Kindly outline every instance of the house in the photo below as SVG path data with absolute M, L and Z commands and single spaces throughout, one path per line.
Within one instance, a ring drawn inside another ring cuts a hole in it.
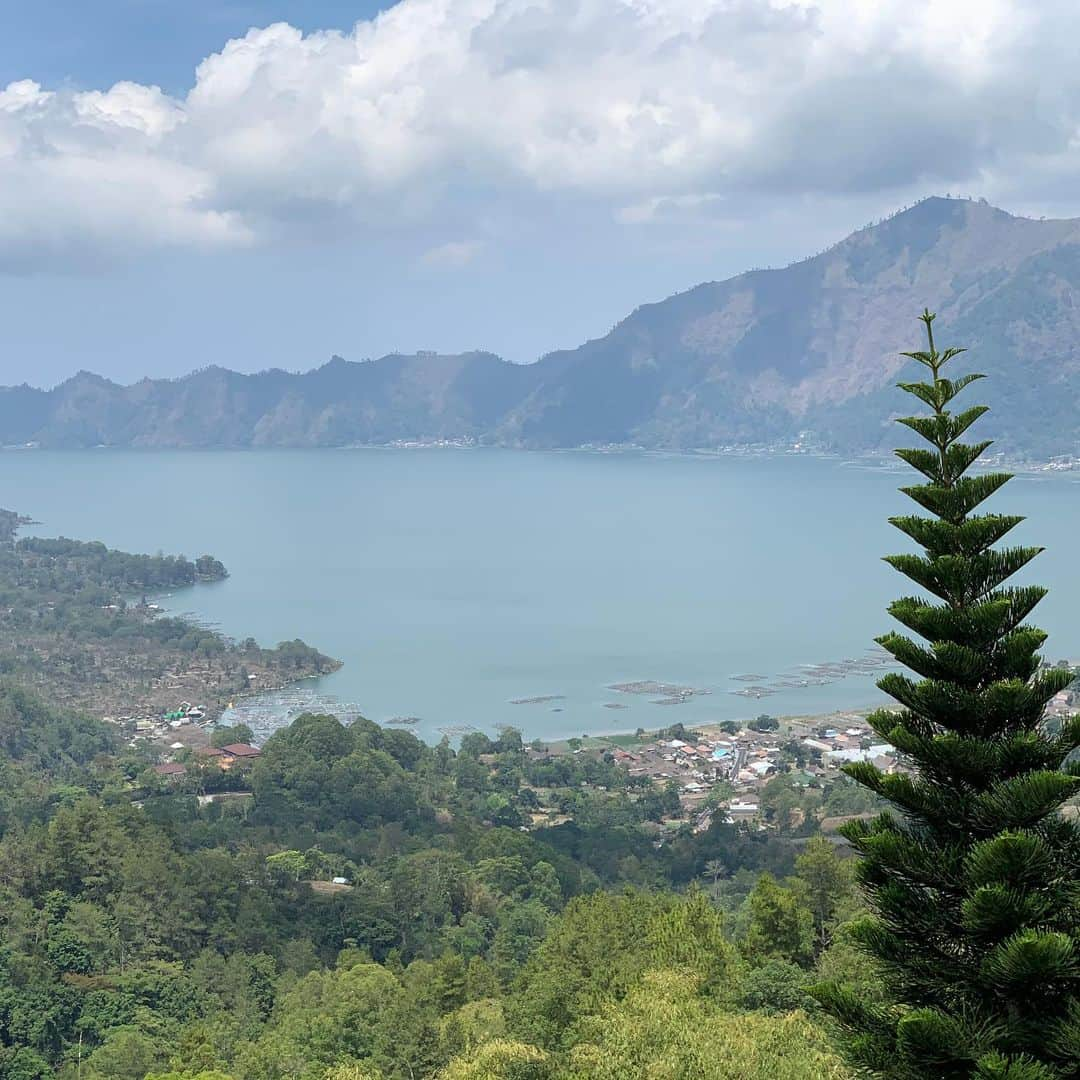
M 170 762 L 153 766 L 153 772 L 161 777 L 176 778 L 185 775 L 187 771 L 184 764 L 177 762 Z
M 260 755 L 260 749 L 245 743 L 234 743 L 221 747 L 222 755 L 220 762 L 222 768 L 228 769 L 238 764 L 244 765 L 249 763 Z
M 888 744 L 875 744 L 866 749 L 854 749 L 834 750 L 824 755 L 829 763 L 834 764 L 864 761 L 872 761 L 878 757 L 894 755 L 894 748 Z
M 196 748 L 195 752 L 196 756 L 206 759 L 222 758 L 225 755 L 221 748 L 210 746 Z
M 222 752 L 225 756 L 235 758 L 253 758 L 260 755 L 260 750 L 252 745 L 243 743 L 233 743 L 221 747 Z

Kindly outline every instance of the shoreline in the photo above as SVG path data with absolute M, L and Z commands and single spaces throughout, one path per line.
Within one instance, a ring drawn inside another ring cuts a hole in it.
M 300 445 L 261 446 L 136 446 L 100 444 L 92 447 L 25 445 L 0 445 L 0 452 L 21 453 L 34 452 L 64 454 L 99 452 L 143 454 L 188 453 L 251 453 L 349 451 L 491 450 L 531 454 L 537 453 L 607 455 L 636 454 L 649 456 L 695 458 L 700 460 L 742 458 L 767 459 L 797 457 L 835 462 L 841 465 L 872 466 L 888 471 L 894 465 L 899 472 L 905 466 L 889 451 L 846 451 L 790 446 L 759 446 L 752 444 L 734 444 L 709 447 L 663 447 L 632 444 L 583 444 L 575 446 L 532 446 L 479 442 L 469 439 L 418 439 L 376 443 L 352 443 L 322 446 Z M 1051 475 L 1080 473 L 1080 454 L 1062 454 L 1046 459 L 1016 459 L 993 457 L 974 466 L 980 471 L 1001 469 L 1020 475 Z
M 867 716 L 883 708 L 900 707 L 885 703 L 848 708 L 839 708 L 817 713 L 798 713 L 771 715 L 772 719 L 778 721 L 780 731 L 788 731 L 797 726 L 812 727 L 823 726 L 828 722 L 865 720 Z M 638 735 L 637 730 L 595 734 L 585 733 L 575 741 L 580 741 L 582 750 L 606 747 L 618 749 L 655 742 L 667 728 L 644 729 L 644 734 Z M 696 732 L 708 736 L 716 736 L 724 733 L 726 723 L 737 723 L 740 731 L 747 730 L 747 725 L 753 718 L 741 721 L 720 721 L 697 724 L 690 723 L 683 725 L 687 732 Z M 541 740 L 552 753 L 571 753 L 569 745 L 574 739 Z M 526 746 L 533 740 L 526 740 L 524 731 L 521 735 Z

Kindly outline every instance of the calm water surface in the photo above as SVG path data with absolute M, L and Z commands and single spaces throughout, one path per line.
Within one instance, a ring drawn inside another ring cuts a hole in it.
M 759 701 L 733 695 L 736 674 L 752 673 L 777 682 L 806 665 L 860 656 L 891 623 L 883 610 L 905 582 L 878 557 L 905 548 L 904 538 L 884 521 L 911 505 L 896 489 L 910 474 L 803 458 L 714 458 L 636 454 L 528 453 L 492 450 L 161 452 L 0 452 L 0 504 L 39 518 L 41 534 L 98 539 L 127 550 L 216 554 L 232 571 L 227 582 L 182 591 L 164 601 L 176 612 L 191 612 L 236 637 L 254 636 L 267 645 L 298 636 L 346 663 L 318 688 L 380 721 L 404 714 L 423 718 L 418 732 L 433 739 L 444 726 L 470 725 L 486 730 L 510 722 L 530 736 L 553 737 L 644 726 L 862 706 L 881 700 L 869 676 L 851 676 L 828 685 L 784 690 Z M 1080 582 L 1075 569 L 1076 536 L 1080 534 L 1080 485 L 1074 476 L 1018 477 L 994 500 L 995 508 L 1029 515 L 1014 538 L 1048 546 L 1027 575 L 1053 590 L 1038 610 L 1038 622 L 1051 632 L 1048 656 L 1080 656 Z M 662 706 L 606 689 L 612 682 L 657 679 L 712 691 L 681 706 Z M 563 700 L 511 706 L 510 699 L 563 694 Z

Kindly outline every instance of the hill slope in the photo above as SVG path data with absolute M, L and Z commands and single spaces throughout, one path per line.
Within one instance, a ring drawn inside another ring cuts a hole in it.
M 391 356 L 362 364 L 335 360 L 303 375 L 270 370 L 250 377 L 211 367 L 178 380 L 146 380 L 125 388 L 83 372 L 49 392 L 20 387 L 0 390 L 0 443 L 63 446 L 330 446 L 410 440 L 465 439 L 516 446 L 561 447 L 611 443 L 676 448 L 700 448 L 739 443 L 789 442 L 805 431 L 820 445 L 850 451 L 892 446 L 896 434 L 887 420 L 899 401 L 892 387 L 904 364 L 896 352 L 918 343 L 915 315 L 926 305 L 939 312 L 942 342 L 964 342 L 973 352 L 973 365 L 995 377 L 985 385 L 1001 450 L 1034 457 L 1080 453 L 1080 427 L 1075 416 L 1080 364 L 1080 220 L 1037 221 L 1015 217 L 984 203 L 933 198 L 849 237 L 827 251 L 784 269 L 753 271 L 639 308 L 604 337 L 525 365 L 511 365 L 490 354 Z

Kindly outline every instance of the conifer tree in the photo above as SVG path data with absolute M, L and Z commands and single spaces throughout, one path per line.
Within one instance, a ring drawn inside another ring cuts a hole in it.
M 1069 671 L 1045 668 L 1038 653 L 1047 635 L 1024 622 L 1046 591 L 1033 585 L 1004 585 L 1042 549 L 994 546 L 1021 521 L 1019 516 L 972 512 L 1011 478 L 1001 471 L 968 476 L 969 468 L 991 443 L 958 441 L 987 407 L 950 412 L 952 402 L 979 374 L 947 379 L 941 371 L 963 349 L 935 349 L 932 313 L 925 311 L 926 349 L 906 355 L 926 368 L 925 381 L 899 384 L 932 412 L 899 420 L 930 446 L 896 451 L 927 481 L 900 489 L 927 513 L 889 519 L 925 552 L 890 556 L 885 560 L 933 598 L 904 596 L 888 612 L 915 637 L 889 632 L 877 641 L 919 679 L 896 671 L 878 683 L 902 707 L 878 711 L 869 719 L 872 730 L 895 747 L 910 769 L 887 775 L 866 761 L 846 766 L 849 775 L 893 804 L 875 820 L 850 823 L 843 832 L 861 857 L 857 873 L 873 912 L 852 927 L 857 940 L 876 960 L 893 1006 L 874 1007 L 834 984 L 818 986 L 813 993 L 841 1023 L 852 1060 L 877 1076 L 901 1080 L 929 1077 L 1042 1080 L 1080 1076 L 1080 829 L 1060 813 L 1063 803 L 1080 790 L 1080 766 L 1066 759 L 1080 743 L 1080 716 L 1048 731 L 1044 706 L 1072 680 Z

